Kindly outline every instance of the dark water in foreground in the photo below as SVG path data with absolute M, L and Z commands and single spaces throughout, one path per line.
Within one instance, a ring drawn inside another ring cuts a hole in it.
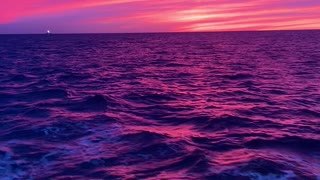
M 20 35 L 0 36 L 0 179 L 56 179 L 60 180 L 77 179 L 239 179 L 320 179 L 320 31 L 282 32 L 205 33 L 191 34 L 121 34 L 99 35 Z

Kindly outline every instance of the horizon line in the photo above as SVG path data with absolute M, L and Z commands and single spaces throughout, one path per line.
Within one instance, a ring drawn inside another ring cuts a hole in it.
M 74 32 L 60 33 L 55 33 L 50 30 L 52 32 L 49 34 L 45 33 L 47 32 L 41 33 L 0 33 L 0 35 L 68 35 L 75 34 L 73 35 L 90 34 L 161 34 L 180 33 L 224 33 L 243 32 L 276 32 L 281 31 L 279 32 L 288 31 L 320 31 L 320 29 L 285 29 L 283 30 L 239 30 L 213 31 L 166 31 L 160 32 L 162 31 L 156 32 L 157 31 L 151 32 L 153 31 L 147 32 L 149 31 L 143 32 L 99 32 L 82 32 L 78 33 Z

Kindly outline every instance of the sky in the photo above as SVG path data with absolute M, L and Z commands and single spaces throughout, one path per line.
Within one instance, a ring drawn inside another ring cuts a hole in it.
M 0 34 L 31 33 L 45 33 L 48 29 L 53 33 L 111 33 L 134 32 L 174 32 L 231 31 L 264 30 L 288 30 L 311 29 L 320 29 L 320 0 L 1 0 L 0 13 Z

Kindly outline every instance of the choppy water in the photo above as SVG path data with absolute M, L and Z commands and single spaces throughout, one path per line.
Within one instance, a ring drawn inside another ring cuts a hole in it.
M 0 179 L 78 179 L 248 179 L 320 179 L 320 31 L 285 31 L 278 32 L 206 33 L 166 34 L 36 35 L 16 35 L 0 36 Z

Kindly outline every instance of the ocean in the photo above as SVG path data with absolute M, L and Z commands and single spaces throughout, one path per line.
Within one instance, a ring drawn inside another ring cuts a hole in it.
M 0 180 L 28 180 L 49 179 L 60 180 L 75 179 L 79 180 L 92 179 L 214 179 L 220 180 L 291 179 L 320 179 L 320 31 L 272 31 L 266 32 L 175 33 L 101 34 L 0 35 Z

